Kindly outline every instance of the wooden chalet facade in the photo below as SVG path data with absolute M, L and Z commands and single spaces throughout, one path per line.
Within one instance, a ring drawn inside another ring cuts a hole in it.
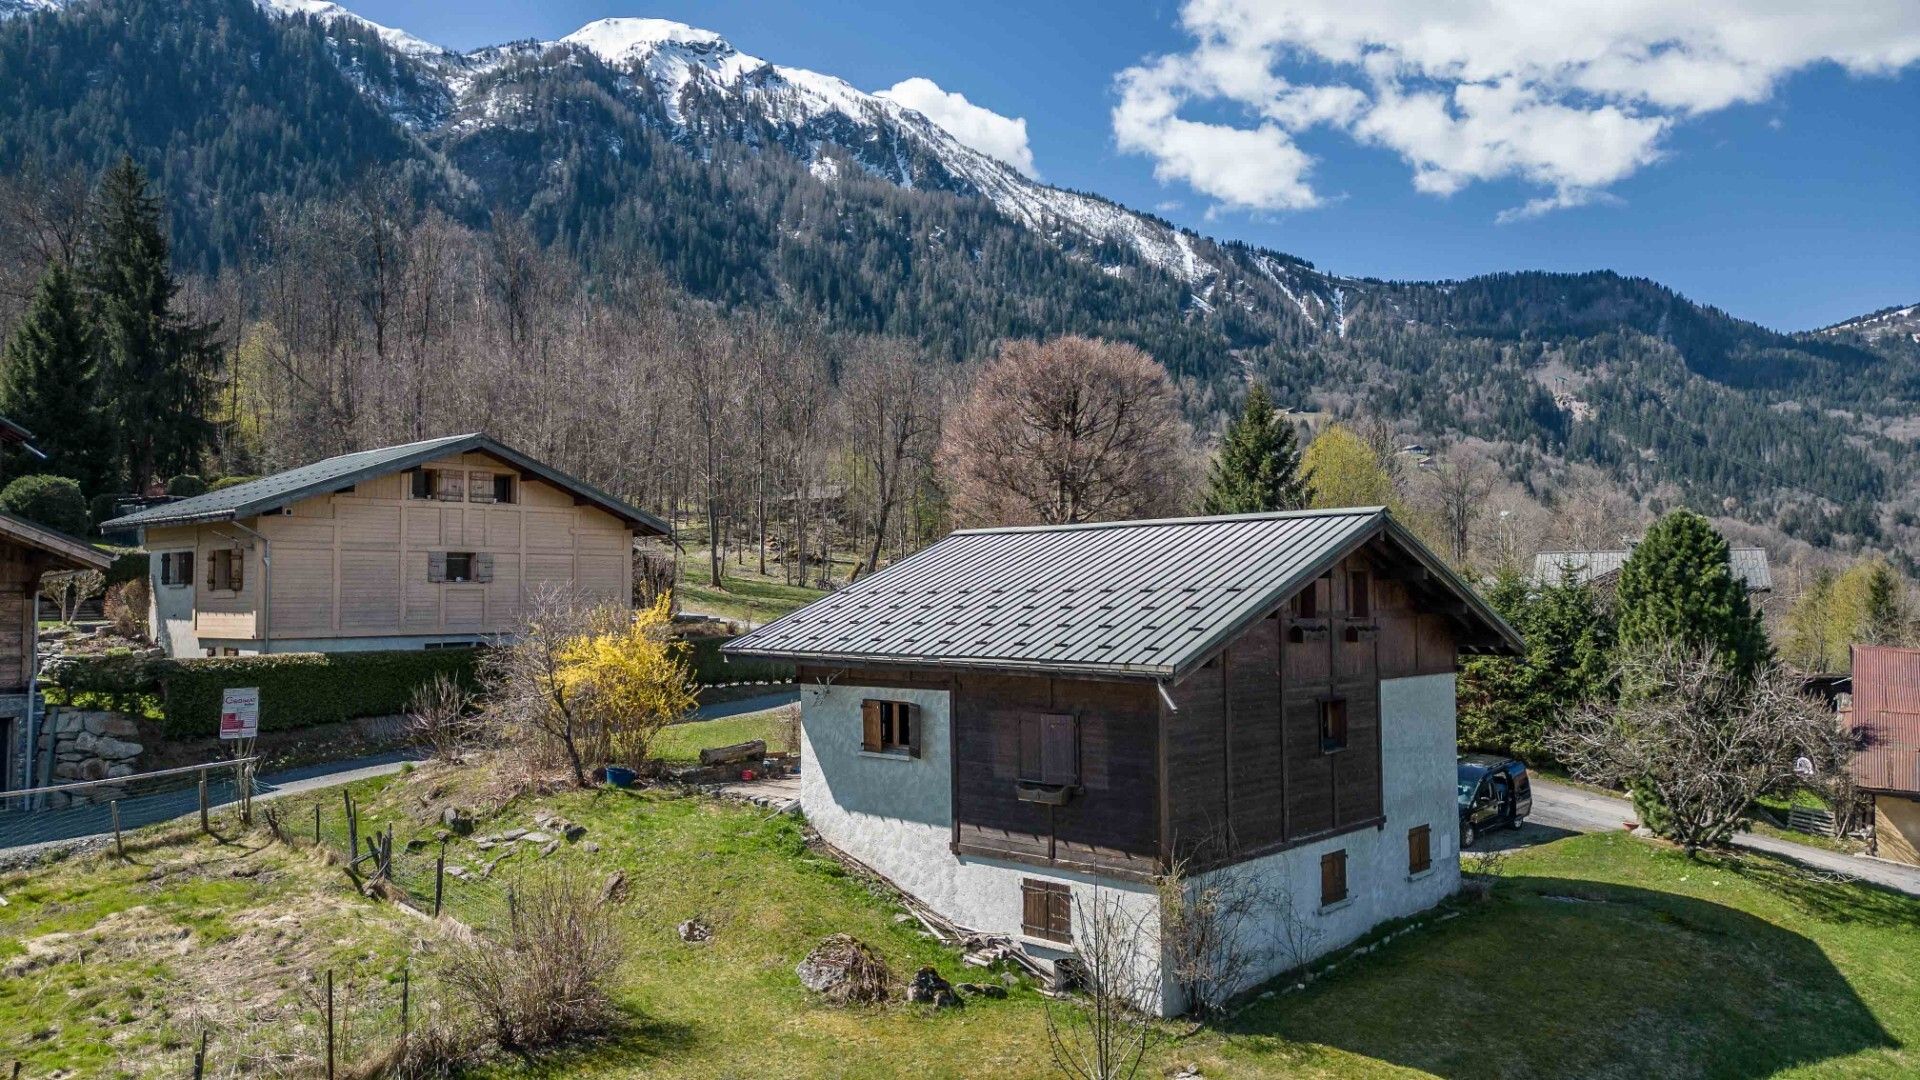
M 17 790 L 50 784 L 52 762 L 39 752 L 41 704 L 37 690 L 37 598 L 42 577 L 48 573 L 84 570 L 106 571 L 112 558 L 82 540 L 6 513 L 0 513 L 0 789 Z
M 1380 921 L 1429 907 L 1457 887 L 1453 674 L 1460 651 L 1513 652 L 1520 644 L 1511 630 L 1382 510 L 1374 509 L 964 533 L 727 646 L 730 654 L 787 658 L 798 663 L 803 690 L 803 809 L 823 835 L 966 927 L 1023 937 L 1039 951 L 1072 943 L 1029 928 L 1057 924 L 1058 896 L 1100 885 L 1140 906 L 1156 904 L 1152 883 L 1178 860 L 1190 871 L 1258 873 L 1318 913 L 1329 950 Z

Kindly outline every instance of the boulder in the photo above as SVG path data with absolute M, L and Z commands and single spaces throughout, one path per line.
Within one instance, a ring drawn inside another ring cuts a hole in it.
M 885 1001 L 888 995 L 891 976 L 883 960 L 867 946 L 849 934 L 835 934 L 824 939 L 796 966 L 796 972 L 803 987 L 839 1004 L 871 1004 Z
M 692 943 L 706 942 L 712 939 L 712 927 L 699 916 L 685 921 L 678 925 L 677 932 L 682 941 Z
M 118 737 L 132 737 L 139 733 L 138 722 L 131 717 L 116 713 L 103 714 L 106 719 L 101 733 Z
M 909 984 L 906 998 L 912 1002 L 929 1004 L 937 1008 L 959 1007 L 963 1001 L 951 986 L 934 968 L 927 966 L 919 969 Z
M 458 807 L 449 807 L 442 811 L 441 823 L 454 834 L 464 836 L 470 834 L 475 826 L 474 820 L 468 812 Z
M 90 781 L 107 779 L 110 766 L 105 760 L 98 758 L 91 758 L 79 764 L 79 774 L 81 779 Z
M 88 712 L 81 715 L 82 726 L 86 732 L 96 736 L 107 734 L 106 729 L 108 714 L 101 712 Z
M 53 768 L 52 774 L 54 778 L 59 779 L 76 780 L 80 778 L 80 763 L 76 761 L 63 760 L 56 763 Z
M 520 834 L 515 838 L 530 844 L 542 845 L 552 842 L 555 838 L 546 832 L 538 831 L 530 831 L 514 830 Z
M 107 778 L 117 778 L 132 775 L 134 770 L 131 765 L 124 763 L 118 763 L 110 766 L 107 771 Z
M 78 733 L 84 731 L 84 716 L 80 713 L 66 710 L 62 710 L 48 717 L 53 731 L 57 733 L 66 734 Z

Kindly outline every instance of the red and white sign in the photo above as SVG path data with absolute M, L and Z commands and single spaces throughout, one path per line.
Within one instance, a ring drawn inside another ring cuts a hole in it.
M 259 716 L 259 692 L 257 688 L 228 688 L 224 690 L 219 731 L 220 739 L 249 739 L 257 737 Z

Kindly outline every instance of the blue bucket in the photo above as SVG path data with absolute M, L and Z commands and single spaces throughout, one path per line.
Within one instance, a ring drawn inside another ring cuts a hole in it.
M 605 781 L 608 785 L 619 788 L 627 788 L 632 786 L 636 779 L 637 774 L 634 770 L 626 767 L 609 765 L 604 768 Z

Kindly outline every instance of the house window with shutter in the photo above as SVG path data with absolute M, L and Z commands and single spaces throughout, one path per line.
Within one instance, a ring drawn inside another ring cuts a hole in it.
M 1324 754 L 1346 749 L 1348 743 L 1347 702 L 1342 699 L 1331 699 L 1320 702 L 1321 717 L 1320 730 L 1321 749 Z
M 1077 718 L 1071 713 L 1024 714 L 1020 719 L 1020 759 L 1018 780 L 1022 783 L 1058 787 L 1071 787 L 1079 784 L 1079 736 Z
M 465 497 L 465 478 L 460 470 L 435 471 L 436 482 L 435 495 L 438 501 L 453 502 L 463 501 Z
M 1408 836 L 1409 864 L 1409 875 L 1423 874 L 1431 868 L 1430 827 L 1423 824 L 1410 830 Z
M 438 480 L 438 471 L 429 469 L 415 469 L 408 473 L 409 481 L 408 493 L 410 498 L 418 500 L 431 500 L 435 498 Z
M 1024 878 L 1021 883 L 1023 907 L 1022 932 L 1027 937 L 1066 944 L 1072 943 L 1072 898 L 1070 888 L 1064 884 Z
M 475 580 L 473 566 L 475 555 L 470 552 L 445 552 L 443 558 L 443 567 L 441 581 L 449 583 L 463 583 Z
M 862 749 L 867 752 L 919 756 L 919 724 L 915 706 L 909 702 L 893 700 L 867 699 L 862 702 Z
M 1345 901 L 1348 896 L 1347 871 L 1347 859 L 1345 850 L 1336 850 L 1323 855 L 1321 861 L 1321 908 L 1327 908 Z
M 244 550 L 240 548 L 229 548 L 210 551 L 207 562 L 207 586 L 209 590 L 219 592 L 223 591 L 238 592 L 244 588 Z
M 164 553 L 161 557 L 161 582 L 163 586 L 175 587 L 192 585 L 193 579 L 194 552 L 190 551 Z
M 467 498 L 469 502 L 480 503 L 490 503 L 495 502 L 494 473 L 481 471 L 468 472 L 468 483 Z
M 499 504 L 510 504 L 515 502 L 515 478 L 507 474 L 492 474 L 492 501 Z

